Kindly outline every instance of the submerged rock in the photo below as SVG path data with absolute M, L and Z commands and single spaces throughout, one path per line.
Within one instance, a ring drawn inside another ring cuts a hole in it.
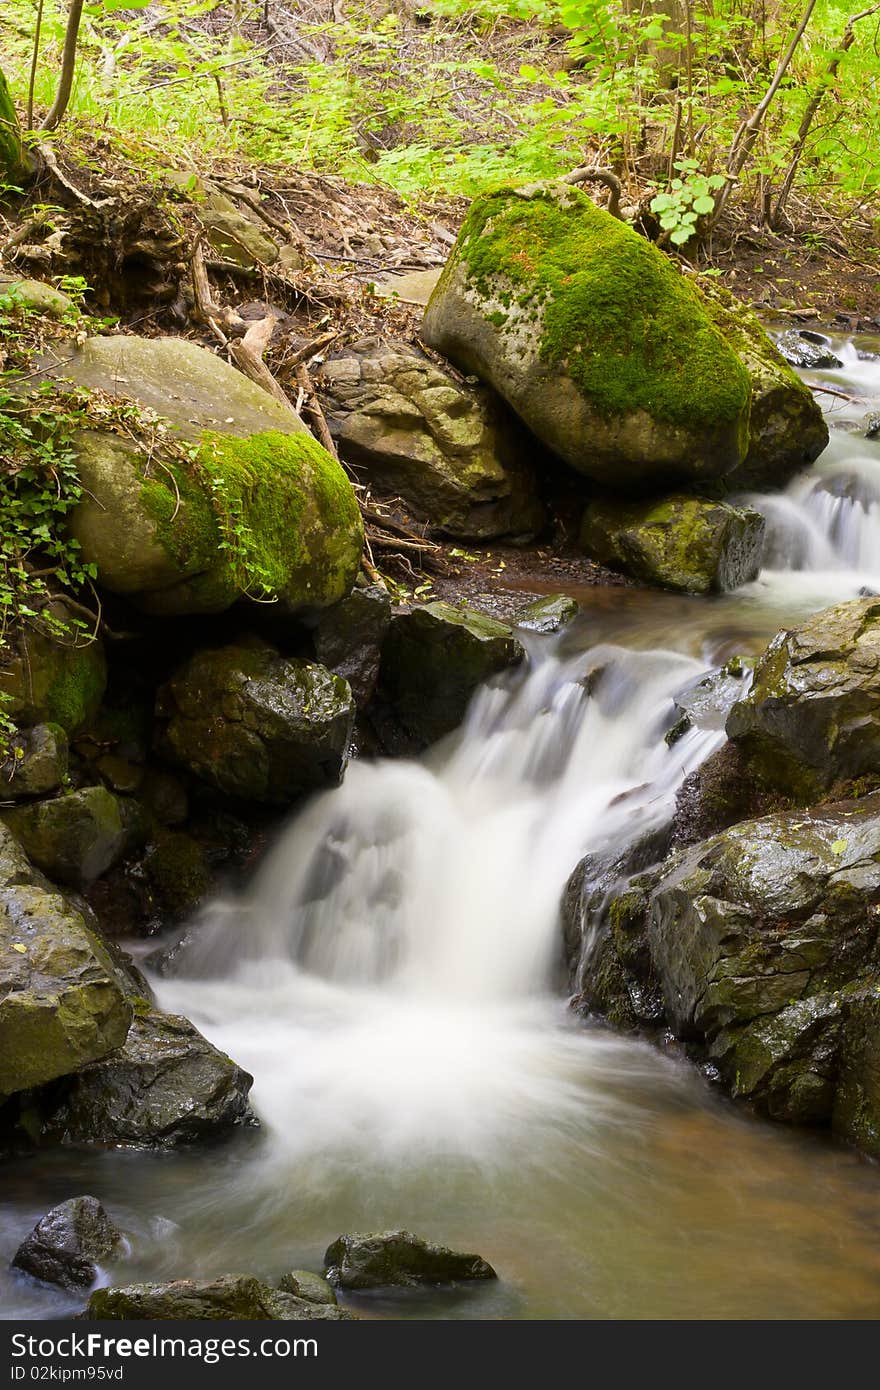
M 806 801 L 837 782 L 880 773 L 880 603 L 875 597 L 843 603 L 814 615 L 797 628 L 778 633 L 756 665 L 752 687 L 747 697 L 733 706 L 727 721 L 727 733 L 746 758 L 753 775 L 768 787 Z
M 393 1231 L 374 1234 L 341 1235 L 328 1249 L 325 1255 L 325 1268 L 328 1281 L 339 1288 L 354 1290 L 390 1286 L 412 1287 L 455 1282 L 497 1279 L 497 1274 L 487 1262 L 477 1255 L 461 1253 L 426 1241 L 408 1231 Z
M 279 1281 L 278 1287 L 282 1291 L 293 1295 L 308 1302 L 332 1306 L 337 1304 L 337 1297 L 333 1288 L 327 1280 L 309 1271 L 294 1270 L 285 1274 Z
M 524 630 L 541 634 L 555 633 L 572 621 L 579 611 L 579 603 L 565 594 L 557 594 L 537 599 L 517 611 L 513 619 L 514 626 Z
M 205 1039 L 189 1020 L 150 1009 L 142 1002 L 123 1047 L 104 1060 L 83 1068 L 71 1081 L 61 1104 L 47 1123 L 47 1134 L 61 1143 L 146 1148 L 170 1148 L 202 1141 L 255 1121 L 247 1100 L 254 1079 Z
M 124 1043 L 132 1016 L 131 1006 L 110 955 L 77 911 L 33 868 L 9 831 L 0 826 L 0 1097 L 29 1089 L 71 1073 L 85 1065 L 106 1056 Z
M 94 1320 L 281 1320 L 285 1321 L 319 1319 L 333 1320 L 348 1319 L 354 1316 L 337 1307 L 306 1301 L 270 1287 L 252 1276 L 230 1274 L 206 1281 L 179 1280 L 167 1283 L 145 1283 L 97 1290 L 91 1296 L 85 1317 Z
M 476 540 L 508 535 L 532 535 L 544 526 L 545 512 L 537 497 L 525 445 L 514 421 L 506 417 L 485 391 L 463 385 L 409 345 L 372 338 L 357 341 L 326 360 L 320 375 L 329 427 L 344 457 L 380 488 L 403 497 L 418 517 L 447 535 Z
M 0 801 L 18 801 L 49 794 L 59 789 L 68 771 L 68 740 L 60 725 L 40 724 L 32 728 L 16 734 L 9 741 L 9 753 L 5 763 L 0 766 Z
M 255 638 L 217 649 L 197 652 L 159 692 L 157 710 L 164 723 L 158 736 L 159 752 L 227 795 L 257 802 L 285 804 L 304 792 L 340 783 L 347 761 L 355 709 L 348 683 L 322 666 L 299 659 L 282 658 L 273 647 Z
M 119 1253 L 124 1241 L 122 1234 L 110 1219 L 100 1202 L 93 1196 L 80 1196 L 61 1203 L 44 1216 L 18 1249 L 12 1261 L 12 1266 L 43 1282 L 69 1289 L 90 1288 L 100 1273 L 99 1266 Z
M 446 603 L 434 602 L 394 616 L 382 652 L 381 687 L 402 724 L 415 737 L 429 744 L 460 726 L 474 692 L 484 681 L 524 659 L 524 650 L 508 626 L 473 610 L 456 608 Z
M 39 801 L 3 813 L 2 819 L 23 846 L 31 860 L 55 880 L 76 887 L 86 886 L 119 861 L 132 844 L 136 829 L 135 804 L 119 798 L 102 785 L 70 792 L 52 799 Z
M 89 429 L 76 435 L 77 464 L 85 495 L 70 517 L 70 529 L 85 562 L 96 565 L 101 586 L 159 614 L 222 612 L 244 594 L 271 592 L 293 613 L 317 611 L 345 597 L 355 581 L 363 544 L 362 522 L 353 489 L 339 463 L 316 442 L 296 414 L 207 350 L 177 338 L 145 339 L 121 335 L 88 339 L 81 347 L 60 344 L 40 364 L 48 378 L 126 401 L 129 413 L 126 433 Z M 131 405 L 141 412 L 141 424 L 131 417 Z
M 880 1026 L 878 928 L 880 921 L 880 795 L 862 800 L 742 823 L 678 855 L 640 879 L 609 905 L 605 930 L 626 985 L 660 992 L 665 1022 L 677 1036 L 699 1046 L 727 1089 L 778 1121 L 830 1125 L 833 1132 L 872 1153 L 880 1153 L 880 1074 L 876 1054 Z M 620 949 L 621 932 L 634 944 L 629 954 Z
M 619 501 L 608 498 L 591 502 L 584 516 L 580 534 L 580 545 L 591 558 L 629 574 L 633 578 L 665 588 L 694 593 L 732 590 L 758 576 L 766 521 L 757 510 L 681 495 L 653 501 Z
M 371 699 L 378 681 L 382 645 L 391 620 L 391 601 L 387 590 L 380 584 L 364 588 L 355 588 L 349 597 L 323 614 L 314 634 L 315 653 L 320 663 L 348 682 L 358 707 L 363 708 Z

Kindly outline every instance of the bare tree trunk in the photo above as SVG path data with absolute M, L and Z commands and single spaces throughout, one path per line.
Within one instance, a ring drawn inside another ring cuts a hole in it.
M 76 59 L 76 52 L 84 0 L 70 0 L 58 89 L 52 106 L 41 127 L 42 131 L 50 131 L 55 129 L 65 114 L 71 95 Z

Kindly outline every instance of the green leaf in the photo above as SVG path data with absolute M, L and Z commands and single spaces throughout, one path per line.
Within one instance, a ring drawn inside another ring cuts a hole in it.
M 682 245 L 688 241 L 693 233 L 693 228 L 689 226 L 681 226 L 671 233 L 670 240 L 674 245 Z
M 709 194 L 696 198 L 693 203 L 693 210 L 700 215 L 707 215 L 713 212 L 715 207 L 715 199 Z
M 848 847 L 848 841 L 844 839 L 838 839 L 830 845 L 831 852 L 836 855 L 842 855 Z

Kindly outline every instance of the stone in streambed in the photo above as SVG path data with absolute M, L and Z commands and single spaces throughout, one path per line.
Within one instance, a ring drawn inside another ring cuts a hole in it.
M 315 653 L 320 663 L 348 682 L 358 707 L 363 708 L 371 700 L 378 680 L 382 645 L 391 620 L 391 605 L 389 593 L 381 584 L 363 588 L 355 588 L 349 597 L 323 614 L 314 632 Z
M 831 350 L 831 341 L 821 335 L 808 330 L 789 329 L 781 334 L 776 341 L 778 350 L 789 364 L 801 370 L 826 370 L 843 368 L 843 363 Z
M 138 813 L 135 803 L 119 798 L 102 785 L 70 792 L 49 800 L 38 801 L 3 813 L 2 819 L 23 846 L 31 860 L 54 880 L 75 887 L 87 886 L 121 859 L 138 836 Z
M 27 1090 L 68 1074 L 114 1051 L 125 1042 L 133 1010 L 110 955 L 79 913 L 34 869 L 9 831 L 0 826 L 0 1097 Z
M 580 545 L 591 558 L 651 585 L 691 593 L 732 590 L 758 576 L 766 521 L 756 510 L 683 495 L 654 500 L 623 501 L 608 497 L 591 503 L 584 514 L 580 535 Z
M 270 1287 L 252 1276 L 229 1274 L 205 1281 L 182 1280 L 166 1283 L 136 1284 L 125 1287 L 99 1289 L 92 1294 L 85 1316 L 89 1320 L 284 1320 L 348 1320 L 354 1316 L 337 1307 L 310 1302 Z
M 141 1148 L 172 1148 L 208 1139 L 255 1122 L 247 1101 L 253 1078 L 205 1039 L 188 1019 L 142 1007 L 138 1011 L 124 1045 L 103 1061 L 83 1068 L 71 1081 L 62 1102 L 47 1124 L 47 1132 L 58 1142 L 73 1145 L 108 1145 Z
M 798 627 L 778 634 L 758 661 L 749 695 L 732 707 L 726 725 L 728 736 L 743 754 L 752 773 L 765 786 L 806 801 L 840 781 L 880 775 L 880 603 L 875 597 L 843 603 L 814 615 Z
M 279 1290 L 293 1295 L 308 1302 L 332 1306 L 337 1304 L 337 1297 L 333 1288 L 327 1280 L 309 1271 L 294 1270 L 283 1275 L 278 1284 Z
M 487 1262 L 477 1255 L 461 1253 L 429 1242 L 407 1231 L 393 1231 L 373 1234 L 341 1235 L 328 1249 L 325 1255 L 325 1271 L 329 1282 L 339 1288 L 353 1290 L 392 1286 L 411 1287 L 466 1281 L 497 1280 L 497 1274 Z
M 522 661 L 525 655 L 511 628 L 476 611 L 436 602 L 395 614 L 382 651 L 381 688 L 400 721 L 412 736 L 428 744 L 459 727 L 475 690 L 486 680 Z
M 156 743 L 162 755 L 230 797 L 273 804 L 287 804 L 297 795 L 340 783 L 346 766 L 355 710 L 349 683 L 318 664 L 283 657 L 265 642 L 254 639 L 196 653 L 159 692 L 157 708 L 162 723 Z
M 564 594 L 558 594 L 537 599 L 517 611 L 513 619 L 514 627 L 541 634 L 551 634 L 560 630 L 574 619 L 580 609 L 577 601 Z
M 81 1196 L 61 1203 L 44 1216 L 18 1249 L 12 1261 L 12 1267 L 22 1271 L 43 1282 L 69 1289 L 89 1288 L 100 1274 L 99 1266 L 120 1253 L 125 1240 L 98 1200 L 91 1196 Z

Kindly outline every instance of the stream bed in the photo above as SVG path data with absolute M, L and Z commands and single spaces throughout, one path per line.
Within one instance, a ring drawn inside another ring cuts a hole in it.
M 733 655 L 758 653 L 776 630 L 821 607 L 880 587 L 880 445 L 855 426 L 880 400 L 880 362 L 869 343 L 834 341 L 843 368 L 818 375 L 860 402 L 831 397 L 832 443 L 817 465 L 775 498 L 750 498 L 768 517 L 767 566 L 757 581 L 732 595 L 702 600 L 624 588 L 583 590 L 581 616 L 559 639 L 531 639 L 529 671 L 478 693 L 462 732 L 421 762 L 354 763 L 340 789 L 315 799 L 286 827 L 246 895 L 210 906 L 175 976 L 154 981 L 161 1006 L 185 1014 L 256 1077 L 251 1100 L 264 1125 L 214 1148 L 176 1154 L 48 1152 L 5 1164 L 0 1172 L 0 1316 L 11 1318 L 66 1316 L 82 1304 L 7 1270 L 16 1245 L 51 1204 L 82 1192 L 97 1195 L 130 1239 L 131 1254 L 105 1276 L 114 1283 L 247 1271 L 274 1281 L 286 1268 L 321 1268 L 324 1249 L 340 1232 L 401 1226 L 487 1258 L 501 1274 L 498 1284 L 432 1293 L 362 1296 L 349 1302 L 364 1316 L 420 1318 L 866 1318 L 880 1315 L 880 1169 L 844 1147 L 760 1121 L 719 1096 L 679 1052 L 616 1036 L 571 1016 L 561 983 L 558 902 L 566 877 L 584 854 L 619 848 L 668 819 L 681 780 L 724 741 L 722 730 L 692 730 L 668 748 L 674 694 Z

